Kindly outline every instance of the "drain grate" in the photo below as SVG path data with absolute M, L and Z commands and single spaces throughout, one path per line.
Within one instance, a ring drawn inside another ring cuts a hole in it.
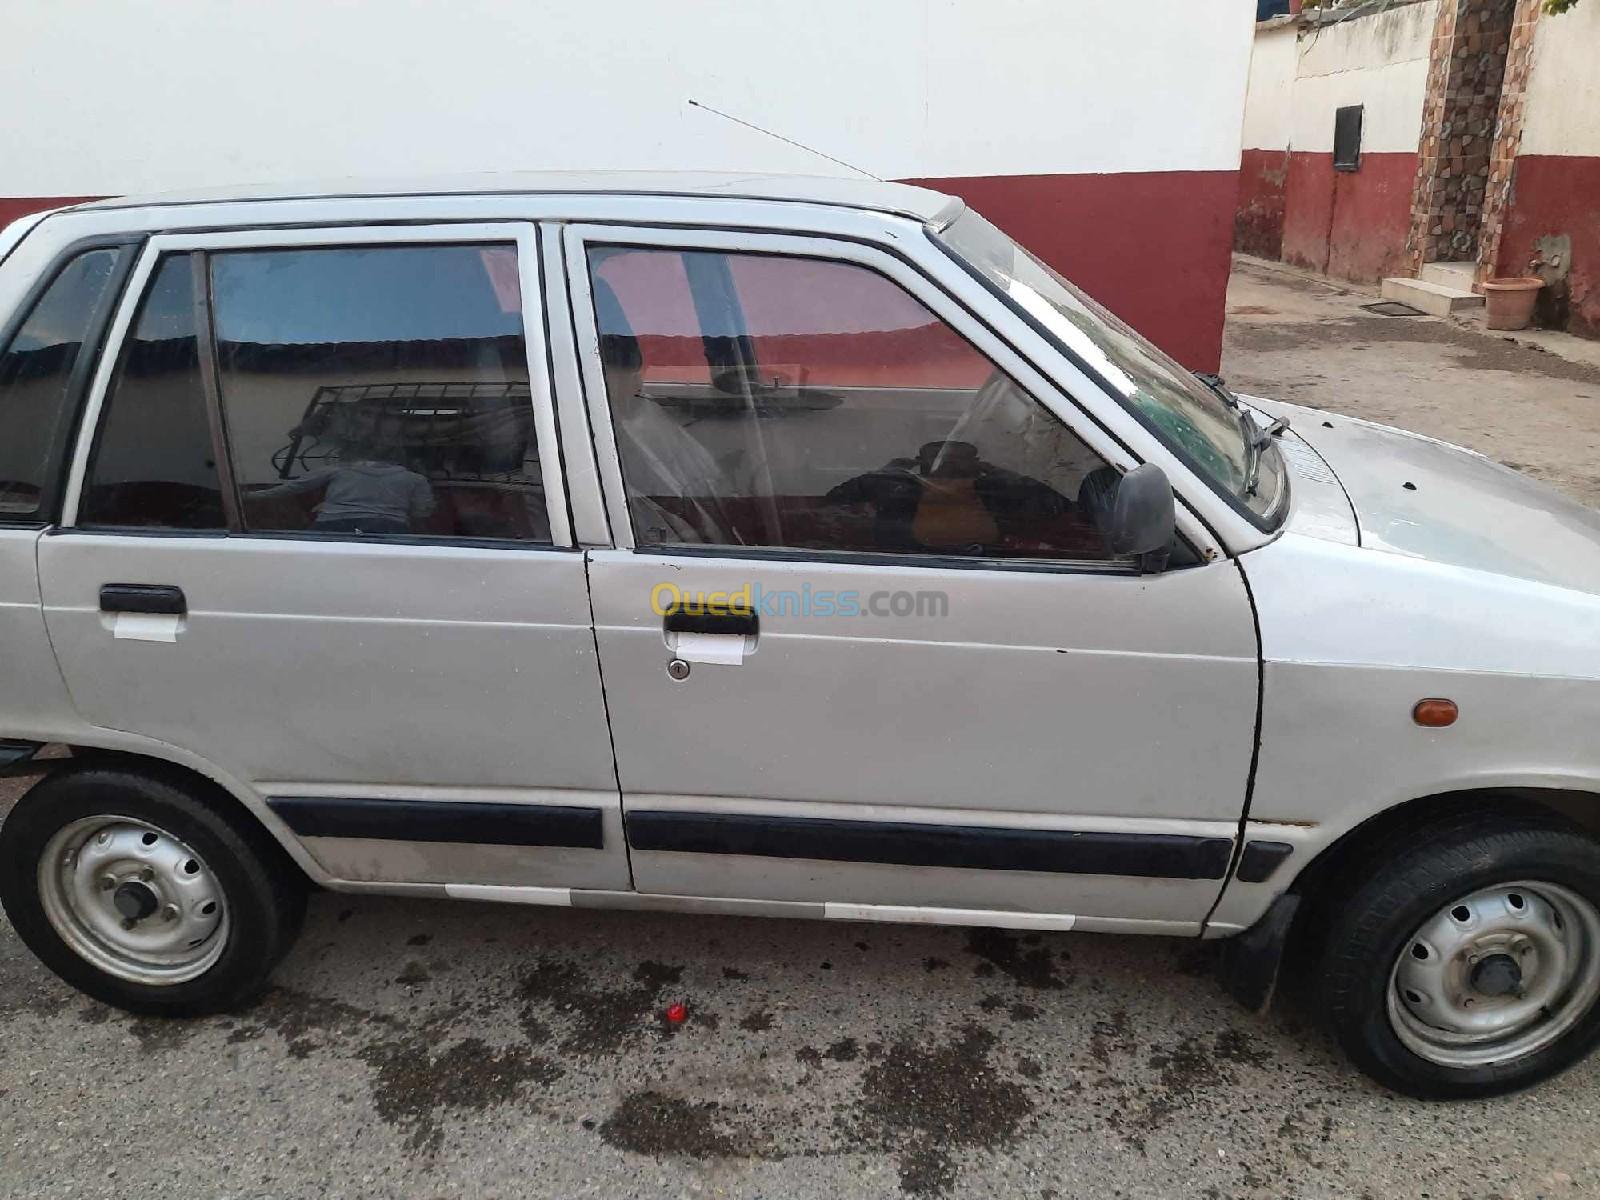
M 1405 303 L 1393 301 L 1383 301 L 1359 306 L 1364 310 L 1383 316 L 1394 317 L 1412 317 L 1426 315 L 1423 311 Z

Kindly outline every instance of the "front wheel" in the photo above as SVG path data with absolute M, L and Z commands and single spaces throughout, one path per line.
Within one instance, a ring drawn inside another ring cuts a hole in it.
M 175 1016 L 224 1011 L 257 993 L 298 932 L 304 909 L 303 882 L 266 833 L 186 779 L 119 767 L 85 766 L 47 777 L 20 799 L 0 829 L 0 902 L 24 943 L 64 980 L 99 1000 L 136 1013 Z
M 1467 824 L 1419 831 L 1409 848 L 1387 857 L 1336 912 L 1324 957 L 1321 994 L 1324 1011 L 1340 1043 L 1362 1070 L 1393 1089 L 1422 1098 L 1478 1098 L 1526 1087 L 1575 1064 L 1600 1038 L 1600 844 L 1573 828 L 1485 817 Z

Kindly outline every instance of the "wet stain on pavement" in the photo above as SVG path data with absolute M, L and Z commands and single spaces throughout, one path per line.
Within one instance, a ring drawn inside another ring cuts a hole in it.
M 1025 940 L 997 929 L 979 928 L 969 931 L 966 949 L 981 960 L 977 974 L 990 974 L 998 970 L 1021 986 L 1037 989 L 1059 990 L 1067 985 L 1057 970 L 1049 949 L 1041 945 L 1039 935 L 1031 935 Z M 981 969 L 986 965 L 992 969 L 987 973 Z
M 436 1154 L 445 1140 L 441 1121 L 450 1113 L 481 1111 L 519 1100 L 531 1085 L 552 1083 L 563 1074 L 562 1068 L 523 1045 L 495 1050 L 479 1038 L 468 1038 L 434 1054 L 432 1040 L 421 1036 L 382 1041 L 359 1050 L 356 1056 L 374 1071 L 371 1094 L 379 1118 L 404 1130 L 411 1151 Z
M 756 1033 L 770 1031 L 774 1023 L 773 1015 L 767 1010 L 755 1010 L 742 1017 L 738 1023 L 739 1027 L 747 1032 Z
M 559 1044 L 562 1052 L 583 1055 L 616 1054 L 631 1036 L 645 1027 L 663 989 L 680 981 L 683 968 L 649 961 L 638 964 L 633 973 L 631 986 L 610 989 L 596 986 L 580 968 L 559 958 L 541 957 L 523 976 L 519 990 L 525 1019 L 539 1020 L 545 1011 L 571 1018 L 571 1027 Z M 673 1027 L 658 1021 L 660 1031 L 670 1036 Z
M 291 1058 L 305 1058 L 328 1044 L 330 1039 L 344 1039 L 364 1030 L 397 1028 L 400 1023 L 393 1017 L 333 999 L 311 995 L 288 987 L 275 987 L 243 1015 L 247 1018 L 231 1031 L 227 1040 L 234 1044 L 255 1040 L 270 1030 L 281 1037 Z
M 954 1153 L 969 1149 L 1001 1149 L 1018 1139 L 1035 1106 L 1022 1085 L 1002 1075 L 991 1059 L 996 1037 L 976 1024 L 968 1022 L 951 1042 L 927 1044 L 914 1032 L 903 1033 L 863 1072 L 858 1114 L 862 1134 L 896 1156 L 902 1190 L 913 1195 L 934 1195 L 948 1191 L 957 1178 Z
M 1252 1043 L 1248 1035 L 1228 1028 L 1208 1038 L 1189 1036 L 1150 1052 L 1146 1065 L 1158 1072 L 1154 1085 L 1141 1089 L 1128 1105 L 1112 1116 L 1110 1122 L 1131 1147 L 1144 1151 L 1147 1136 L 1165 1126 L 1173 1117 L 1203 1101 L 1204 1094 L 1218 1088 L 1230 1087 L 1238 1083 L 1237 1065 L 1260 1067 L 1270 1063 L 1272 1056 Z
M 1110 1065 L 1112 1053 L 1131 1054 L 1134 1047 L 1132 1023 L 1127 1012 L 1122 1009 L 1115 1009 L 1108 1017 L 1096 1020 L 1093 1025 L 1089 1045 L 1089 1054 L 1101 1066 Z
M 720 1106 L 715 1102 L 694 1102 L 653 1090 L 642 1090 L 628 1095 L 599 1127 L 600 1136 L 609 1144 L 619 1149 L 649 1156 L 682 1156 L 697 1159 L 733 1157 L 752 1153 L 754 1148 L 722 1128 Z
M 796 1051 L 796 1059 L 809 1067 L 818 1067 L 825 1061 L 840 1063 L 853 1062 L 861 1056 L 861 1047 L 854 1037 L 846 1037 L 830 1044 L 826 1050 L 819 1051 L 811 1047 L 803 1047 Z
M 191 1019 L 142 1016 L 128 1020 L 127 1029 L 137 1039 L 141 1052 L 147 1054 L 160 1054 L 182 1046 L 206 1028 L 203 1021 Z

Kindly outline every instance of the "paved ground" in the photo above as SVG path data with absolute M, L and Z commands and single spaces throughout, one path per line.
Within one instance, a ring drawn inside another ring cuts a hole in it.
M 1566 490 L 1588 504 L 1600 506 L 1600 343 L 1549 333 L 1492 334 L 1466 322 L 1376 316 L 1360 308 L 1379 299 L 1376 295 L 1344 290 L 1260 260 L 1238 258 L 1231 284 L 1223 372 L 1232 388 L 1410 428 L 1473 448 Z
M 550 911 L 323 896 L 314 900 L 306 935 L 259 1006 L 230 1017 L 181 1024 L 132 1019 L 79 998 L 38 967 L 0 921 L 0 1196 L 658 1197 L 1139 1197 L 1511 1200 L 1600 1196 L 1600 1061 L 1525 1096 L 1484 1104 L 1429 1106 L 1390 1097 L 1354 1074 L 1294 1004 L 1261 1023 L 1236 1010 L 1209 978 L 1206 951 L 1190 942 Z M 1600 370 L 1442 323 L 1366 316 L 1355 297 L 1245 263 L 1236 277 L 1226 370 L 1234 386 L 1411 425 L 1507 457 L 1593 501 L 1600 500 Z M 658 1014 L 678 998 L 690 1005 L 690 1021 L 670 1029 Z

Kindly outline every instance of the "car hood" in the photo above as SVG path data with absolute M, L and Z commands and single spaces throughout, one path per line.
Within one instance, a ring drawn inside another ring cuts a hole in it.
M 1361 546 L 1446 564 L 1600 594 L 1600 513 L 1569 499 L 1553 489 L 1470 450 L 1416 434 L 1336 414 L 1247 396 L 1244 403 L 1272 418 L 1285 417 L 1337 477 L 1356 515 Z

